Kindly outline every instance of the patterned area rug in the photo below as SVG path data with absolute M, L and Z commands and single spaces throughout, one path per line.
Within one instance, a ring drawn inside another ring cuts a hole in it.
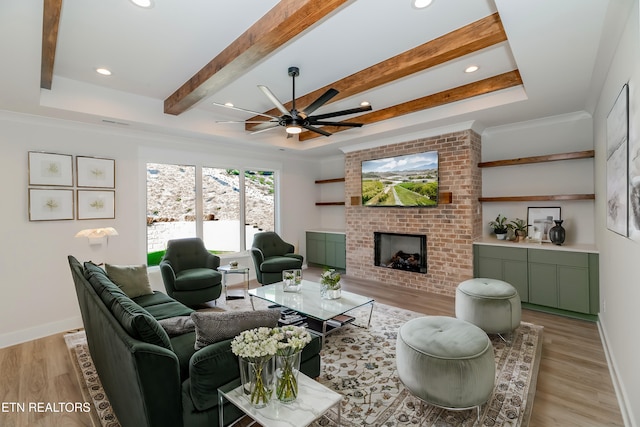
M 481 409 L 481 416 L 478 422 L 476 410 L 452 411 L 439 408 L 423 403 L 408 392 L 397 377 L 395 366 L 395 346 L 398 328 L 410 319 L 425 315 L 381 304 L 376 302 L 369 330 L 352 325 L 342 328 L 327 336 L 322 354 L 322 370 L 319 381 L 326 386 L 344 395 L 341 408 L 341 426 L 379 426 L 388 427 L 401 426 L 440 427 L 457 426 L 470 427 L 493 426 L 500 427 L 528 425 L 535 391 L 542 341 L 542 327 L 523 322 L 514 334 L 511 346 L 507 345 L 499 336 L 491 336 L 496 359 L 496 380 L 494 392 L 491 398 Z M 120 427 L 103 391 L 91 361 L 83 331 L 64 336 L 75 364 L 80 371 L 78 377 L 94 404 L 100 424 L 104 427 Z M 328 417 L 316 422 L 314 426 L 336 426 L 337 414 L 329 412 Z M 227 309 L 246 309 L 249 302 L 241 300 L 227 303 Z M 370 310 L 366 308 L 356 313 L 357 323 L 365 324 Z

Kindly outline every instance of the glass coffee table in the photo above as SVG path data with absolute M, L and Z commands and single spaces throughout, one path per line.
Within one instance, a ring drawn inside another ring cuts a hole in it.
M 282 281 L 249 290 L 252 306 L 255 310 L 253 298 L 255 297 L 292 310 L 308 318 L 308 327 L 321 335 L 323 343 L 326 335 L 336 329 L 353 320 L 351 316 L 344 316 L 346 313 L 363 306 L 370 305 L 366 326 L 360 325 L 353 325 L 369 328 L 375 300 L 371 298 L 342 290 L 341 298 L 332 300 L 322 299 L 320 295 L 320 283 L 302 279 L 302 289 L 298 292 L 284 292 Z
M 324 415 L 332 407 L 337 407 L 337 426 L 341 425 L 341 408 L 340 403 L 343 396 L 301 373 L 298 377 L 299 393 L 295 401 L 285 404 L 280 402 L 276 399 L 272 399 L 267 406 L 257 409 L 251 405 L 247 396 L 243 394 L 243 386 L 236 383 L 218 389 L 219 426 L 224 426 L 224 401 L 227 400 L 251 418 L 259 423 L 264 427 L 302 427 L 307 426 Z

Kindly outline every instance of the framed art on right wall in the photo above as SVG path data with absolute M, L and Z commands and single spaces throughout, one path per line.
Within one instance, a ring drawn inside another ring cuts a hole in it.
M 607 146 L 606 159 L 606 193 L 607 197 L 606 206 L 606 224 L 608 229 L 623 236 L 628 236 L 628 118 L 628 85 L 625 83 L 606 119 Z

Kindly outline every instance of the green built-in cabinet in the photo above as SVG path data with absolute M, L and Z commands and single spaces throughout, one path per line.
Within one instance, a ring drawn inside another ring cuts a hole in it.
M 341 233 L 317 232 L 306 231 L 307 262 L 311 264 L 315 264 L 342 269 L 346 269 L 346 239 L 345 234 Z
M 591 318 L 599 312 L 599 275 L 598 254 L 590 252 L 575 252 L 567 250 L 524 248 L 475 244 L 474 249 L 474 276 L 493 278 L 506 281 L 514 286 L 518 291 L 524 306 L 535 308 L 560 314 L 575 315 L 579 317 Z

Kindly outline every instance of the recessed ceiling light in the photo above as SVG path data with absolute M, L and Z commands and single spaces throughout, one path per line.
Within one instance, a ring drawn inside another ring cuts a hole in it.
M 224 105 L 228 107 L 233 107 L 234 105 L 234 104 L 230 102 L 226 102 Z
M 368 106 L 371 104 L 367 101 L 362 101 L 360 104 L 360 106 Z
M 467 67 L 465 70 L 466 73 L 472 73 L 478 70 L 479 68 L 478 66 L 474 65 Z
M 153 0 L 130 0 L 131 2 L 137 6 L 144 8 L 149 8 L 153 7 Z
M 105 68 L 97 68 L 96 71 L 97 73 L 106 76 L 108 76 L 112 75 L 112 72 L 109 70 Z
M 432 2 L 432 0 L 412 0 L 412 4 L 414 8 L 419 9 L 425 8 L 429 6 Z

